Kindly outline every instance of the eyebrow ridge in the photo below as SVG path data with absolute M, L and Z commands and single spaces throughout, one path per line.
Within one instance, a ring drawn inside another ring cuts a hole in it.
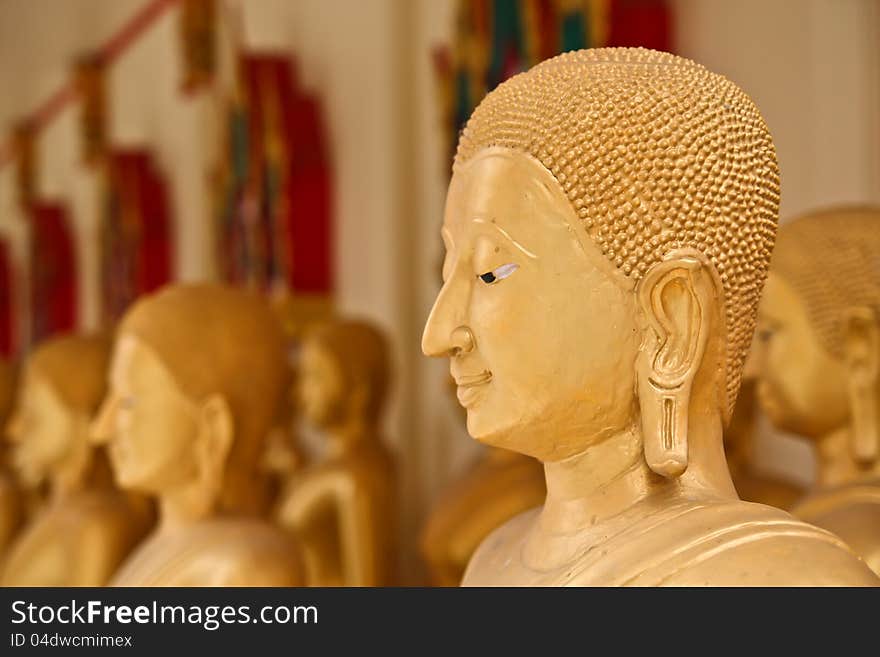
M 533 259 L 538 259 L 537 255 L 526 248 L 509 234 L 506 230 L 496 224 L 497 223 L 487 222 L 483 217 L 477 217 L 473 219 L 475 223 L 480 223 L 488 225 L 492 227 L 499 232 L 515 246 L 520 251 L 527 256 Z

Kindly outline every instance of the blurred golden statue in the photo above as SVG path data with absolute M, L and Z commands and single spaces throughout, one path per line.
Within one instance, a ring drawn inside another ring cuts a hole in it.
M 537 460 L 510 450 L 489 447 L 468 470 L 441 492 L 421 532 L 420 543 L 421 552 L 428 569 L 431 583 L 435 586 L 459 586 L 467 564 L 477 547 L 489 533 L 518 514 L 541 505 L 546 495 L 543 467 Z M 458 390 L 452 378 L 453 391 Z
M 377 329 L 361 321 L 337 320 L 314 327 L 307 332 L 302 345 L 298 369 L 298 388 L 301 412 L 306 420 L 322 432 L 326 440 L 326 454 L 322 460 L 305 471 L 279 506 L 278 519 L 283 526 L 293 529 L 304 541 L 309 584 L 321 586 L 381 586 L 394 584 L 396 557 L 396 477 L 393 457 L 382 441 L 379 424 L 388 386 L 388 354 L 385 339 Z
M 271 304 L 275 315 L 280 322 L 286 345 L 289 374 L 289 391 L 283 397 L 276 424 L 269 432 L 263 454 L 260 460 L 260 469 L 271 482 L 273 507 L 270 513 L 275 514 L 278 506 L 290 493 L 307 463 L 308 455 L 301 445 L 298 433 L 298 403 L 296 392 L 297 371 L 296 364 L 303 336 L 310 326 L 329 320 L 334 315 L 330 298 L 323 295 L 312 295 L 292 294 L 283 288 L 271 297 Z
M 167 287 L 137 302 L 122 318 L 110 371 L 110 393 L 92 429 L 95 440 L 107 443 L 116 480 L 123 487 L 157 496 L 160 512 L 160 527 L 125 562 L 110 583 L 121 586 L 277 586 L 303 584 L 300 550 L 294 538 L 257 517 L 266 507 L 264 481 L 256 474 L 264 440 L 275 418 L 285 384 L 286 370 L 281 331 L 267 304 L 255 295 L 217 285 L 183 285 Z
M 801 487 L 761 468 L 754 455 L 753 451 L 757 413 L 757 408 L 754 379 L 743 380 L 731 418 L 724 432 L 724 443 L 726 459 L 734 485 L 740 498 L 746 501 L 756 502 L 788 510 L 804 493 Z
M 10 363 L 0 360 L 0 567 L 2 567 L 2 559 L 15 534 L 22 524 L 25 514 L 25 495 L 16 476 L 9 463 L 6 435 L 6 426 L 13 402 L 15 390 L 15 369 Z
M 45 480 L 49 487 L 49 500 L 16 538 L 3 567 L 2 582 L 4 586 L 99 586 L 105 584 L 123 559 L 148 530 L 152 519 L 149 507 L 142 501 L 114 489 L 102 449 L 96 449 L 88 439 L 88 426 L 105 393 L 107 365 L 111 347 L 110 341 L 102 336 L 70 335 L 49 340 L 38 347 L 27 359 L 15 410 L 8 429 L 14 448 L 15 466 L 26 486 L 35 487 Z
M 307 463 L 306 455 L 298 444 L 295 428 L 292 424 L 281 421 L 289 414 L 285 412 L 279 421 L 267 434 L 265 446 L 258 463 L 258 472 L 268 480 L 271 500 L 278 502 L 286 497 L 287 492 Z M 275 512 L 271 505 L 268 510 L 270 516 Z
M 760 310 L 758 398 L 764 410 L 775 426 L 808 438 L 813 445 L 817 463 L 817 478 L 814 490 L 791 510 L 795 515 L 839 535 L 880 574 L 880 208 L 850 207 L 829 210 L 805 216 L 781 227 L 771 270 Z
M 470 434 L 481 442 L 531 455 L 544 463 L 548 494 L 543 508 L 519 515 L 492 533 L 479 547 L 464 574 L 464 585 L 872 585 L 880 581 L 835 535 L 797 520 L 781 510 L 738 500 L 724 457 L 722 427 L 734 405 L 776 228 L 779 182 L 775 152 L 766 125 L 751 100 L 731 82 L 686 59 L 643 49 L 590 49 L 563 54 L 501 84 L 476 108 L 460 138 L 441 231 L 447 250 L 443 285 L 424 331 L 424 353 L 449 357 Z

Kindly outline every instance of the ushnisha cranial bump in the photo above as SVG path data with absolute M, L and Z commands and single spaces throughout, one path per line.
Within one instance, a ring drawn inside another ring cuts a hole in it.
M 500 146 L 527 153 L 539 160 L 558 181 L 589 234 L 607 258 L 627 276 L 638 280 L 670 250 L 688 247 L 698 250 L 715 266 L 723 288 L 726 331 L 726 412 L 731 411 L 739 385 L 742 367 L 754 330 L 758 302 L 772 252 L 778 215 L 779 174 L 774 146 L 766 124 L 751 99 L 731 81 L 687 59 L 646 49 L 604 48 L 564 53 L 508 80 L 486 96 L 471 117 L 460 138 L 454 167 L 461 165 L 485 147 Z

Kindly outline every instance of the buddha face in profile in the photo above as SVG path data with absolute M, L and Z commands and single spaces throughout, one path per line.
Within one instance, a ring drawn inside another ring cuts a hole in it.
M 110 368 L 110 391 L 92 428 L 92 439 L 107 444 L 117 481 L 123 487 L 160 495 L 182 490 L 198 490 L 199 511 L 210 511 L 215 503 L 225 510 L 238 510 L 260 501 L 248 497 L 259 488 L 253 480 L 266 433 L 274 422 L 286 376 L 284 344 L 278 323 L 264 300 L 241 290 L 217 285 L 172 285 L 141 299 L 123 316 Z
M 96 439 L 106 444 L 116 478 L 120 486 L 144 492 L 157 492 L 168 486 L 190 481 L 196 469 L 192 444 L 199 427 L 198 407 L 187 398 L 166 366 L 149 346 L 134 336 L 124 335 L 119 339 L 111 365 L 109 377 L 110 392 L 93 429 Z
M 23 380 L 15 413 L 8 426 L 9 439 L 14 443 L 13 463 L 23 479 L 30 485 L 40 484 L 59 464 L 64 462 L 71 449 L 72 435 L 77 421 L 48 380 L 38 375 L 29 375 Z
M 426 325 L 422 343 L 425 354 L 449 357 L 460 403 L 468 410 L 468 431 L 479 440 L 549 461 L 566 459 L 615 434 L 640 427 L 646 458 L 653 471 L 672 477 L 683 473 L 688 464 L 687 429 L 690 418 L 721 425 L 733 406 L 754 324 L 758 297 L 770 257 L 778 207 L 778 171 L 770 134 L 752 101 L 731 82 L 694 63 L 665 53 L 621 48 L 578 51 L 559 56 L 505 82 L 487 96 L 473 114 L 460 139 L 447 198 L 442 234 L 446 249 L 443 286 Z
M 343 417 L 346 394 L 346 388 L 341 369 L 334 355 L 318 341 L 307 340 L 302 347 L 298 364 L 297 392 L 300 408 L 305 419 L 316 427 L 324 427 L 339 421 Z
M 64 471 L 77 478 L 73 473 L 82 471 L 90 461 L 91 448 L 88 442 L 88 426 L 106 391 L 106 370 L 111 346 L 105 336 L 73 334 L 51 339 L 38 346 L 27 359 L 13 414 L 7 428 L 9 438 L 14 445 L 13 462 L 23 478 L 31 484 L 38 484 L 54 474 Z
M 387 346 L 381 332 L 370 324 L 359 320 L 337 319 L 313 326 L 305 335 L 302 343 L 297 370 L 297 395 L 299 406 L 305 419 L 314 426 L 324 429 L 353 422 L 371 425 L 377 423 L 386 392 L 387 382 Z
M 880 209 L 854 206 L 829 209 L 795 219 L 781 227 L 769 279 L 759 312 L 759 337 L 755 349 L 758 377 L 758 398 L 765 412 L 777 427 L 808 437 L 820 438 L 841 427 L 853 425 L 854 449 L 862 459 L 874 459 L 880 451 L 877 408 L 880 400 Z
M 496 147 L 482 152 L 454 174 L 450 185 L 442 234 L 447 251 L 443 269 L 444 286 L 425 331 L 424 346 L 427 353 L 449 353 L 459 401 L 467 410 L 469 433 L 478 440 L 548 460 L 561 459 L 584 448 L 580 440 L 627 427 L 634 399 L 634 364 L 640 341 L 632 285 L 604 259 L 586 235 L 558 184 L 541 164 L 527 155 Z M 537 427 L 558 432 L 554 443 L 535 442 Z
M 760 374 L 757 386 L 757 395 L 762 408 L 774 425 L 781 429 L 802 435 L 823 435 L 846 422 L 848 415 L 846 372 L 842 362 L 832 357 L 821 343 L 808 315 L 803 301 L 785 280 L 771 271 L 760 307 L 755 349 L 760 365 Z

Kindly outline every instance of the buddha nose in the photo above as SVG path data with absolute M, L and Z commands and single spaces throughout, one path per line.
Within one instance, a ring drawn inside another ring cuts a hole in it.
M 459 281 L 458 285 L 451 279 L 444 285 L 439 294 L 426 323 L 422 339 L 422 351 L 426 356 L 439 357 L 467 354 L 475 348 L 476 344 L 473 332 L 467 325 L 462 309 L 467 308 L 466 292 Z

